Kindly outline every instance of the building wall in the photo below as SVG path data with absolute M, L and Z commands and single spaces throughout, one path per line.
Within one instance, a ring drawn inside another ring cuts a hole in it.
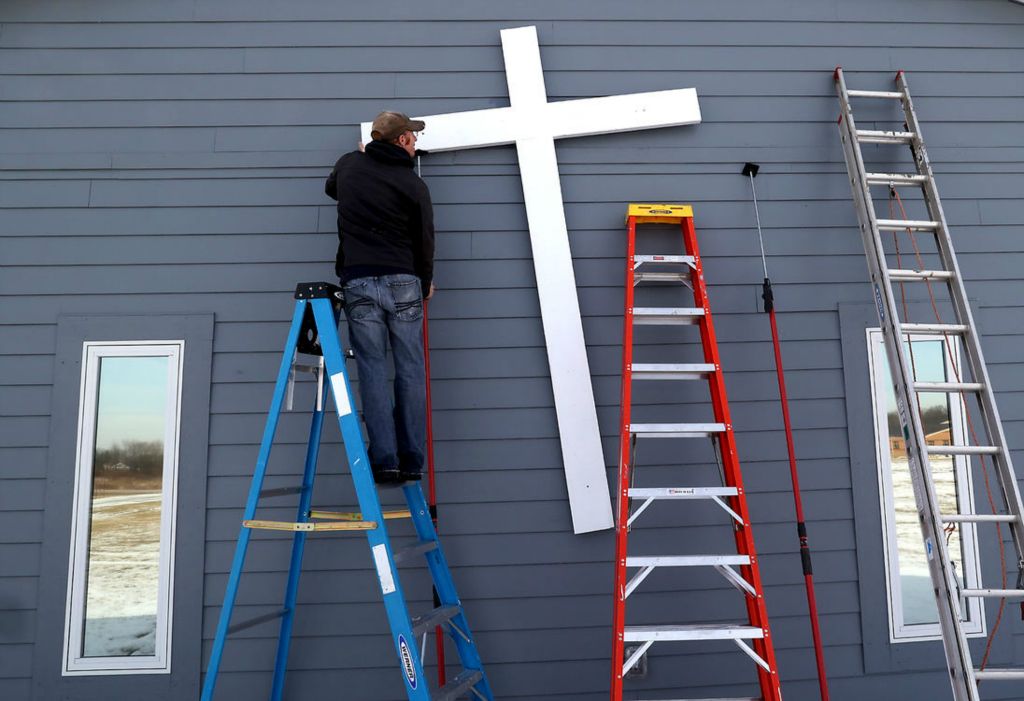
M 1011 446 L 1024 445 L 1022 186 L 1024 182 L 1024 8 L 999 0 L 660 2 L 377 3 L 166 0 L 162 2 L 9 0 L 0 5 L 0 386 L 0 698 L 50 698 L 60 658 L 49 644 L 64 604 L 60 525 L 72 464 L 52 446 L 75 432 L 74 414 L 55 408 L 76 398 L 77 386 L 54 384 L 76 349 L 59 347 L 58 320 L 68 315 L 215 315 L 208 407 L 208 453 L 182 469 L 205 472 L 205 564 L 178 576 L 202 597 L 202 651 L 205 664 L 297 280 L 330 279 L 335 242 L 333 209 L 321 185 L 337 155 L 357 142 L 357 123 L 388 107 L 419 115 L 507 105 L 498 29 L 536 24 L 550 100 L 696 86 L 704 118 L 700 126 L 571 140 L 558 144 L 562 185 L 607 464 L 614 465 L 617 436 L 625 203 L 632 201 L 687 201 L 695 210 L 787 699 L 815 699 L 816 687 L 766 319 L 759 313 L 761 269 L 743 161 L 762 164 L 757 185 L 780 321 L 832 688 L 837 698 L 910 696 L 944 698 L 948 688 L 938 643 L 888 643 L 863 328 L 873 323 L 866 270 L 837 133 L 832 68 L 841 63 L 861 87 L 887 88 L 895 68 L 907 70 L 979 323 Z M 590 700 L 607 694 L 613 545 L 610 533 L 572 536 L 515 154 L 511 147 L 425 156 L 421 168 L 436 203 L 438 295 L 430 306 L 436 444 L 443 542 L 500 698 Z M 293 698 L 344 688 L 352 699 L 399 699 L 402 693 L 363 542 L 328 536 L 309 545 L 289 681 Z M 701 697 L 750 693 L 752 674 L 736 653 L 655 646 L 646 687 Z M 713 576 L 677 581 L 666 575 L 630 613 L 708 620 L 740 616 L 740 600 Z M 225 699 L 262 694 L 268 683 L 276 632 L 269 624 L 230 642 L 220 685 Z M 707 553 L 729 538 L 715 513 L 694 508 L 681 516 L 655 515 L 636 545 Z M 268 611 L 279 597 L 288 544 L 280 538 L 257 538 L 238 616 Z M 328 428 L 317 501 L 326 507 L 352 503 L 335 428 Z M 285 416 L 271 467 L 275 487 L 300 470 L 307 415 Z M 651 464 L 685 463 L 681 484 L 714 477 L 699 446 L 676 456 L 665 446 L 643 456 Z M 999 661 L 1024 665 L 1024 629 L 1011 609 L 1001 625 Z M 690 388 L 682 397 L 654 391 L 639 403 L 652 413 L 678 402 L 695 417 L 707 407 Z M 646 336 L 645 351 L 668 358 L 695 352 L 691 336 Z M 153 679 L 122 676 L 118 689 L 131 696 L 153 692 Z M 93 698 L 110 692 L 85 682 L 61 688 L 70 698 Z M 405 580 L 418 607 L 430 601 L 421 571 Z M 1011 687 L 991 687 L 991 698 L 1020 698 Z M 198 680 L 198 657 L 180 664 Z

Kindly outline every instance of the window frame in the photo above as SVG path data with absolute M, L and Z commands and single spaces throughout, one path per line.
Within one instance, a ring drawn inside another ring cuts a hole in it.
M 882 409 L 884 387 L 892 383 L 887 367 L 879 361 L 888 360 L 881 328 L 876 326 L 865 329 L 868 363 L 875 458 L 877 474 L 886 595 L 888 606 L 888 624 L 889 642 L 893 644 L 942 640 L 939 623 L 904 624 L 902 586 L 898 568 L 898 546 L 896 534 L 894 495 L 890 459 L 888 417 Z M 981 566 L 977 530 L 975 524 L 961 523 L 960 538 L 963 549 L 963 575 L 966 587 L 978 588 L 981 581 Z M 953 456 L 953 466 L 957 489 L 958 508 L 963 513 L 974 513 L 974 490 L 970 456 Z M 983 602 L 976 598 L 967 599 L 968 619 L 962 624 L 966 637 L 983 637 L 988 633 Z M 953 444 L 963 444 L 967 429 L 963 400 L 949 394 L 950 439 Z M 953 363 L 963 368 L 959 344 L 954 343 L 952 349 Z M 936 340 L 945 343 L 941 338 L 914 335 L 909 341 Z
M 62 676 L 137 674 L 171 674 L 175 545 L 185 348 L 185 339 L 169 340 L 83 341 L 75 461 L 75 471 L 62 656 Z M 168 357 L 167 391 L 167 410 L 165 414 L 158 592 L 155 650 L 153 656 L 85 657 L 75 652 L 80 649 L 85 622 L 86 569 L 89 559 L 91 504 L 101 359 L 108 357 L 154 357 Z

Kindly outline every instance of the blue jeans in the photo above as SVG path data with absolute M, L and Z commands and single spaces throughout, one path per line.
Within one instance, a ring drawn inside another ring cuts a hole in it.
M 374 471 L 400 469 L 406 472 L 422 472 L 425 458 L 426 424 L 426 385 L 423 340 L 423 305 L 420 279 L 410 273 L 355 278 L 344 284 L 345 310 L 357 366 L 363 415 L 369 442 L 369 458 Z M 395 367 L 394 400 L 389 386 L 387 357 L 389 341 Z

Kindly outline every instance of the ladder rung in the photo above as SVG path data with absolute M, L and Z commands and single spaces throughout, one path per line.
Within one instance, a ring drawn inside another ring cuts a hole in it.
M 940 446 L 930 445 L 926 446 L 928 455 L 979 455 L 998 454 L 1001 452 L 998 446 L 975 446 L 953 445 Z
M 423 555 L 437 549 L 438 545 L 436 541 L 419 542 L 415 545 L 397 550 L 393 553 L 393 560 L 396 565 L 418 555 Z
M 682 255 L 634 255 L 634 267 L 638 267 L 643 264 L 647 263 L 660 264 L 682 264 L 691 267 L 695 267 L 695 260 L 694 256 Z
M 478 670 L 464 670 L 443 687 L 432 694 L 431 697 L 434 701 L 454 701 L 462 696 L 483 678 L 482 672 Z
M 961 324 L 941 324 L 919 323 L 901 323 L 900 328 L 902 333 L 933 335 L 958 334 L 963 334 L 967 332 L 968 326 Z
M 961 594 L 965 597 L 988 598 L 1024 598 L 1024 589 L 992 589 L 985 588 L 981 589 L 962 589 Z
M 690 424 L 679 423 L 681 424 L 632 424 L 628 427 L 630 433 L 639 437 L 683 437 L 687 438 L 696 437 L 708 437 L 726 431 L 725 423 Z
M 690 624 L 686 625 L 654 625 L 626 626 L 624 630 L 624 642 L 661 641 L 709 640 L 754 639 L 763 638 L 763 630 L 757 627 L 737 624 Z
M 705 313 L 703 308 L 666 308 L 634 307 L 632 311 L 634 325 L 685 325 L 698 323 Z
M 1009 514 L 944 514 L 940 516 L 943 523 L 984 523 L 988 522 L 1005 523 L 1017 522 L 1017 517 Z
M 328 531 L 360 531 L 377 529 L 377 523 L 372 521 L 351 521 L 335 523 L 305 522 L 290 522 L 263 520 L 245 520 L 241 523 L 245 528 L 260 530 L 273 530 L 297 532 Z
M 266 622 L 280 618 L 290 611 L 287 609 L 281 609 L 276 611 L 258 616 L 242 621 L 231 626 L 227 629 L 227 633 L 230 635 Z
M 646 282 L 669 283 L 679 283 L 688 284 L 690 277 L 689 273 L 660 271 L 658 272 L 638 272 L 634 273 L 634 286 Z
M 265 498 L 295 494 L 302 492 L 303 486 L 294 486 L 292 487 L 285 487 L 265 489 L 260 491 L 259 496 L 260 499 Z
M 671 487 L 667 488 L 631 488 L 627 490 L 627 495 L 631 498 L 672 499 L 694 499 L 737 496 L 739 490 L 735 487 Z
M 846 94 L 850 97 L 873 98 L 896 99 L 902 99 L 904 93 L 896 91 L 882 91 L 860 90 L 848 90 Z
M 632 379 L 637 380 L 696 380 L 705 378 L 715 371 L 716 365 L 707 363 L 695 364 L 647 364 L 633 363 L 631 367 Z
M 413 637 L 417 637 L 424 632 L 453 618 L 461 612 L 459 606 L 445 606 L 434 609 L 426 614 L 412 618 L 412 622 Z
M 705 698 L 667 699 L 649 700 L 652 701 L 763 701 L 763 697 L 715 697 L 713 698 Z
M 977 680 L 1010 681 L 1024 679 L 1024 669 L 1005 669 L 996 669 L 974 670 L 974 675 Z
M 912 142 L 916 135 L 912 132 L 896 131 L 857 130 L 856 135 L 858 141 L 862 143 L 897 144 L 903 144 Z
M 924 184 L 927 180 L 927 176 L 918 174 L 878 173 L 865 173 L 865 179 L 869 185 L 887 185 L 899 186 Z
M 953 274 L 951 271 L 939 270 L 923 270 L 889 269 L 888 273 L 891 281 L 896 282 L 911 282 L 937 280 L 949 280 L 953 278 Z
M 914 388 L 916 392 L 943 392 L 947 393 L 964 392 L 980 392 L 985 386 L 981 383 L 949 382 L 914 382 Z
M 668 567 L 723 566 L 730 565 L 741 566 L 750 564 L 750 556 L 742 555 L 692 555 L 688 556 L 631 556 L 626 558 L 626 567 Z
M 882 231 L 902 231 L 906 230 L 929 231 L 936 231 L 940 225 L 938 221 L 923 220 L 883 219 L 876 219 L 878 229 Z
M 362 521 L 362 512 L 341 512 L 314 510 L 309 512 L 311 518 L 332 520 L 353 521 Z M 391 510 L 382 512 L 384 520 L 406 518 L 412 518 L 409 509 L 403 510 Z

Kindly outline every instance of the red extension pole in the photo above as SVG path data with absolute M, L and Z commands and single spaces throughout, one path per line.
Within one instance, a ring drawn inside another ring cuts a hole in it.
M 749 177 L 752 193 L 764 274 L 762 298 L 764 302 L 764 310 L 769 316 L 782 413 L 783 417 L 794 500 L 802 568 L 804 577 L 815 653 L 821 700 L 828 701 L 829 695 L 814 586 L 810 552 L 801 496 L 784 373 L 771 284 L 768 274 L 754 183 L 754 179 L 760 167 L 753 163 L 746 163 L 741 173 Z
M 426 382 L 426 429 L 427 441 L 426 446 L 428 489 L 427 500 L 435 530 L 437 529 L 437 519 L 435 469 L 433 448 L 432 415 L 428 320 L 428 302 L 424 299 L 423 306 L 423 336 Z M 439 687 L 443 687 L 446 683 L 445 654 L 443 629 L 438 625 L 435 630 L 435 639 Z M 434 590 L 435 607 L 441 605 Z

